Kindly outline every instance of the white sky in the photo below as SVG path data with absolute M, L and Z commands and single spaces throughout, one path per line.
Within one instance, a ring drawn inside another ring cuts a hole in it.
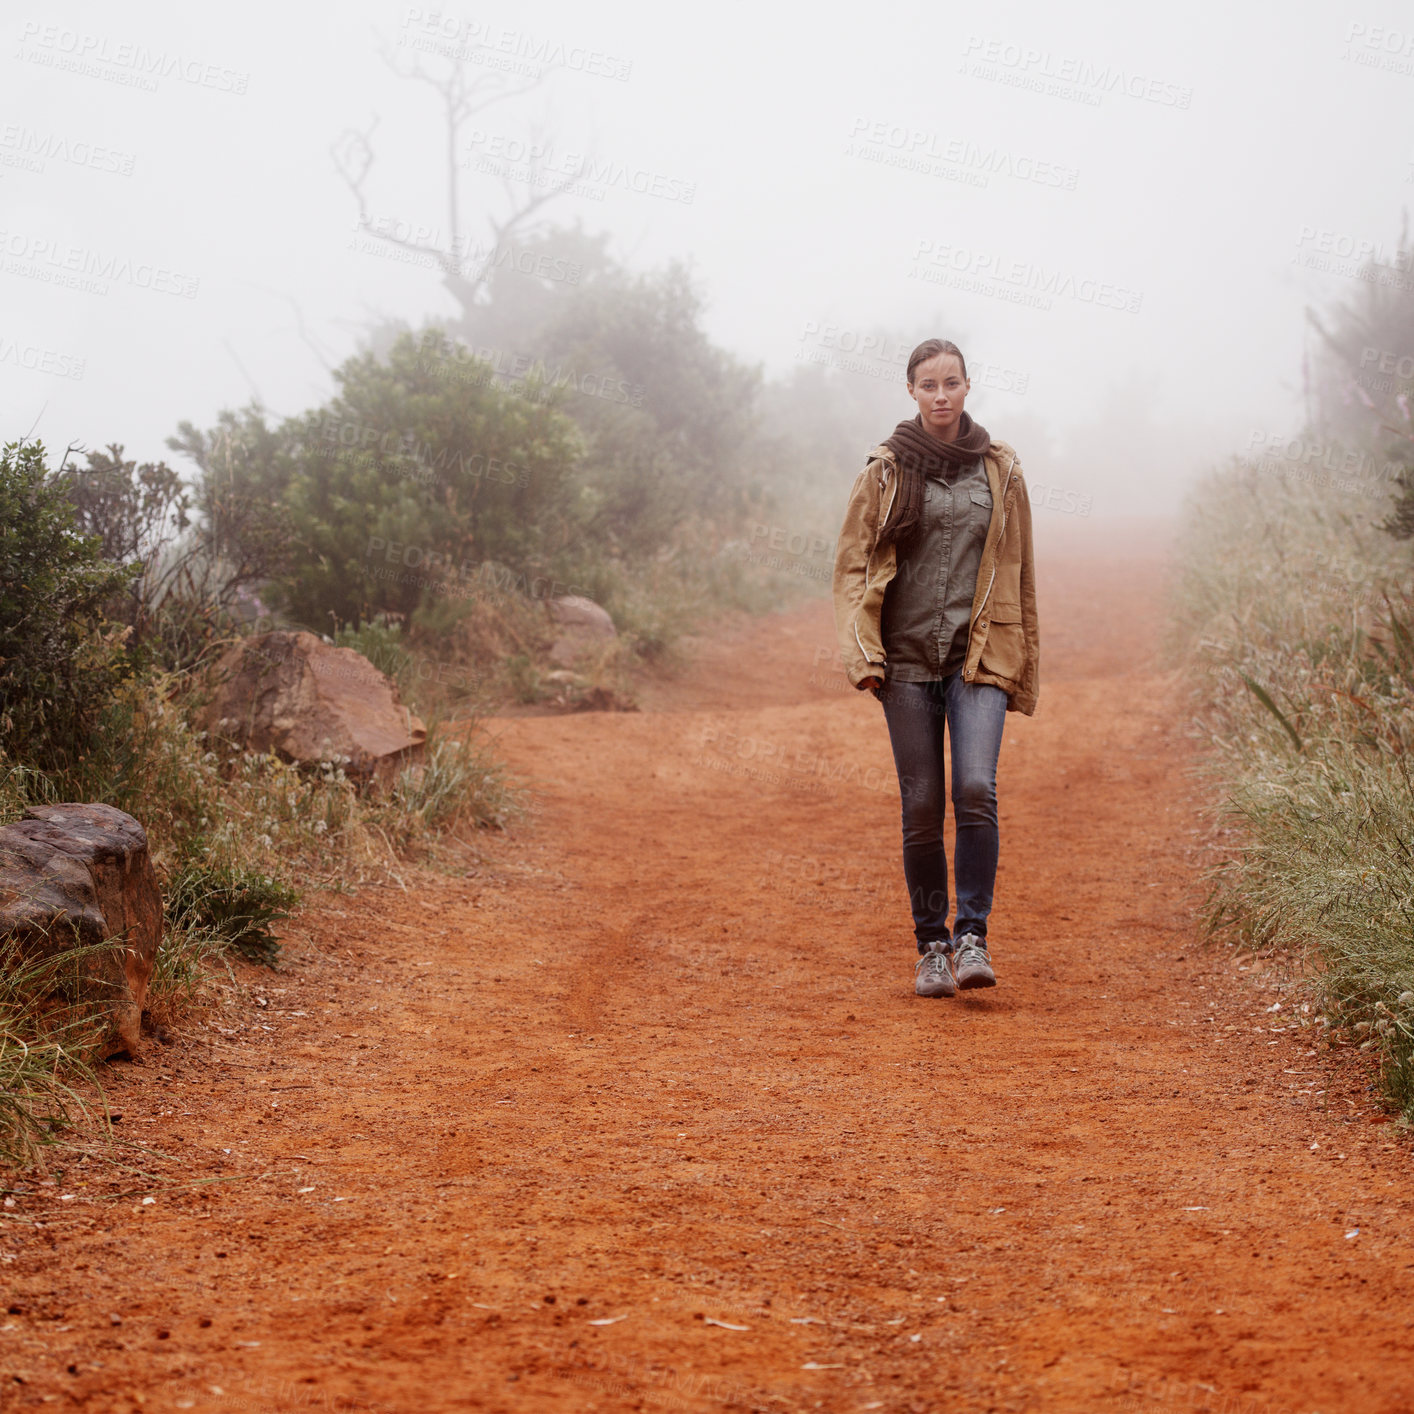
M 440 24 L 442 32 L 564 56 L 532 95 L 481 115 L 488 141 L 552 133 L 558 154 L 585 153 L 676 192 L 693 183 L 692 202 L 642 194 L 610 181 L 599 199 L 564 197 L 551 211 L 613 234 L 616 254 L 637 268 L 685 258 L 704 284 L 714 338 L 772 373 L 828 346 L 825 326 L 908 345 L 941 333 L 1014 391 L 975 387 L 973 413 L 1018 447 L 1032 479 L 1092 496 L 1098 515 L 1172 507 L 1186 479 L 1259 432 L 1299 421 L 1303 310 L 1359 288 L 1347 271 L 1302 266 L 1320 243 L 1394 245 L 1414 172 L 1414 13 L 1383 0 L 1212 3 L 1149 11 L 1115 5 L 848 6 L 760 3 L 684 9 L 644 1 L 442 8 L 374 3 L 21 4 L 0 25 L 0 437 L 34 432 L 50 444 L 124 442 L 130 454 L 157 458 L 181 418 L 203 424 L 258 391 L 277 412 L 297 412 L 329 395 L 330 376 L 296 329 L 295 307 L 332 364 L 352 351 L 361 320 L 454 312 L 434 273 L 351 249 L 354 208 L 328 153 L 341 130 L 380 118 L 370 193 L 376 211 L 444 228 L 441 133 L 432 91 L 393 77 L 377 50 Z M 103 295 L 41 281 L 32 269 L 114 257 L 199 282 L 192 299 L 116 278 Z M 968 151 L 1057 174 L 1074 189 L 994 171 L 968 186 Z M 902 169 L 847 151 L 878 125 L 873 157 L 910 151 L 953 175 Z M 175 61 L 151 92 L 130 83 L 132 50 Z M 1153 99 L 1111 88 L 1094 104 L 1073 97 L 1105 71 Z M 574 68 L 583 49 L 630 67 L 624 80 Z M 1047 309 L 999 297 L 1060 278 Z M 55 154 L 63 143 L 107 149 L 92 168 Z M 496 183 L 482 181 L 467 193 L 473 233 Z M 980 290 L 955 283 L 1001 268 L 1011 277 Z M 100 75 L 64 69 L 79 50 Z M 1140 294 L 1138 311 L 1103 307 Z

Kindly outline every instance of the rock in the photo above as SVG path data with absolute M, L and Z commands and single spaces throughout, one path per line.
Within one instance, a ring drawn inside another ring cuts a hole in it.
M 96 953 L 80 964 L 83 999 L 100 1002 L 107 1013 L 109 1029 L 98 1054 L 139 1053 L 141 1014 L 162 934 L 161 898 L 142 824 L 126 813 L 102 804 L 60 804 L 32 808 L 21 821 L 0 828 L 0 938 L 17 946 L 22 957 L 35 960 L 76 945 L 95 945 L 116 939 L 121 946 Z
M 598 649 L 618 635 L 612 619 L 600 605 L 585 597 L 574 595 L 547 600 L 547 609 L 559 632 L 549 652 L 550 660 L 560 668 L 571 669 L 586 652 Z
M 308 765 L 328 760 L 344 761 L 351 775 L 366 777 L 400 764 L 420 749 L 426 740 L 426 725 L 401 704 L 396 686 L 368 660 L 351 648 L 332 646 L 308 631 L 276 631 L 239 641 L 227 650 L 211 672 L 212 696 L 201 718 L 206 729 L 259 753 L 274 749 L 284 759 Z
M 616 637 L 616 629 L 609 613 L 595 602 L 583 596 L 572 595 L 549 599 L 547 605 L 552 619 L 559 625 L 587 630 L 599 637 Z

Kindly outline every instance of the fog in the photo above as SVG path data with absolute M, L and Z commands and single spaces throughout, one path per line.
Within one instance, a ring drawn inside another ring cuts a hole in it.
M 477 115 L 463 161 L 465 235 L 489 241 L 487 218 L 508 210 L 500 179 L 477 168 L 540 144 L 542 164 L 594 157 L 594 173 L 544 206 L 544 219 L 610 233 L 614 255 L 635 269 L 687 261 L 706 295 L 712 337 L 771 376 L 815 360 L 897 392 L 896 416 L 908 415 L 900 353 L 930 334 L 955 339 L 972 363 L 974 415 L 1018 448 L 1032 480 L 1087 498 L 1096 518 L 1172 510 L 1196 474 L 1254 438 L 1300 425 L 1307 308 L 1350 297 L 1362 259 L 1391 264 L 1414 174 L 1414 15 L 1390 3 L 1204 3 L 1153 13 L 1106 5 L 909 6 L 736 5 L 688 10 L 643 3 L 445 8 L 369 3 L 179 7 L 166 3 L 10 7 L 0 67 L 0 375 L 6 440 L 32 432 L 53 448 L 123 442 L 129 455 L 158 458 L 180 419 L 203 423 L 254 396 L 287 414 L 327 397 L 333 369 L 379 320 L 450 316 L 457 309 L 436 274 L 357 230 L 355 201 L 330 152 L 343 132 L 373 128 L 368 212 L 391 228 L 446 246 L 445 137 L 434 91 L 397 75 L 389 63 L 440 65 L 437 46 L 459 46 L 475 71 L 541 81 Z M 859 450 L 892 429 L 892 411 Z

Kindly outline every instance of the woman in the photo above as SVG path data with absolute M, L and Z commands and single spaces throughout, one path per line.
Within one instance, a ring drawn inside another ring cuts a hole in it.
M 915 968 L 915 994 L 932 998 L 996 983 L 986 935 L 998 860 L 996 769 L 1006 711 L 1033 714 L 1037 703 L 1039 650 L 1029 497 L 1014 450 L 990 437 L 963 409 L 970 388 L 963 355 L 954 343 L 931 338 L 914 349 L 907 367 L 907 388 L 919 411 L 874 450 L 852 489 L 836 556 L 833 586 L 839 644 L 849 679 L 882 701 L 900 784 L 904 867 L 920 957 Z M 956 915 L 950 932 L 948 876 L 944 846 L 944 732 L 950 740 L 954 815 Z

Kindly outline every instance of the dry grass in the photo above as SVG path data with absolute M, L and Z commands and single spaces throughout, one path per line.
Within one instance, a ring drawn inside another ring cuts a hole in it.
M 1183 573 L 1176 617 L 1179 646 L 1193 671 L 1193 715 L 1210 748 L 1206 769 L 1213 794 L 1221 858 L 1213 868 L 1208 925 L 1214 935 L 1250 948 L 1287 953 L 1306 965 L 1329 1018 L 1378 1051 L 1387 1095 L 1414 1117 L 1414 788 L 1409 761 L 1414 742 L 1414 586 L 1409 549 L 1378 529 L 1386 504 L 1319 484 L 1302 485 L 1240 466 L 1208 480 L 1190 506 L 1182 557 Z

